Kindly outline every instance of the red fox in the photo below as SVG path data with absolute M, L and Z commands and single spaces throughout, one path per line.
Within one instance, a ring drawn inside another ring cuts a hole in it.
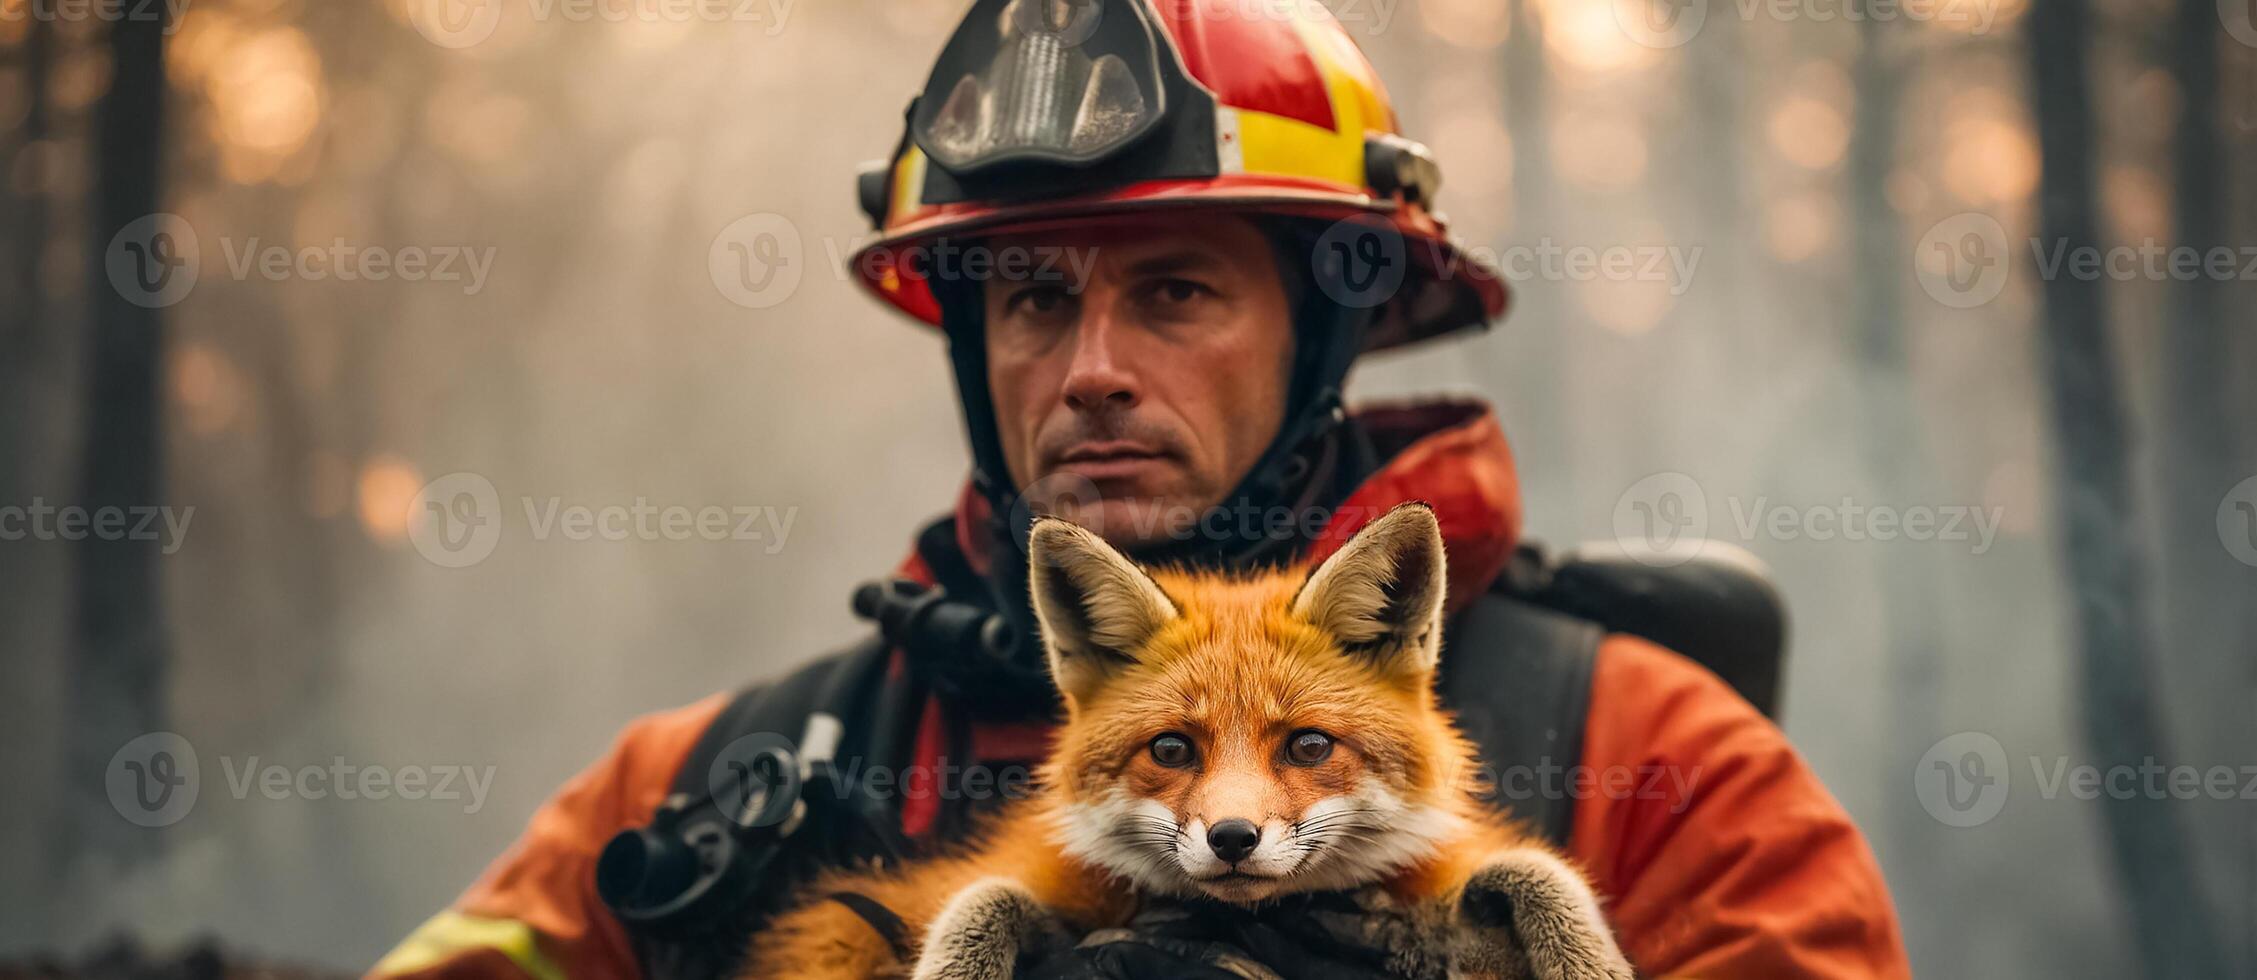
M 1087 530 L 1057 519 L 1039 520 L 1030 535 L 1030 589 L 1066 715 L 1033 797 L 1012 803 L 974 848 L 893 871 L 839 870 L 812 885 L 809 902 L 779 917 L 752 944 L 746 976 L 832 978 L 912 975 L 920 980 L 1008 978 L 1022 954 L 1127 922 L 1143 900 L 1202 898 L 1247 906 L 1297 892 L 1361 892 L 1363 905 L 1400 918 L 1389 965 L 1409 977 L 1632 978 L 1589 884 L 1563 857 L 1466 793 L 1476 755 L 1435 697 L 1445 586 L 1444 542 L 1431 509 L 1407 503 L 1378 518 L 1317 568 L 1232 576 L 1143 569 Z M 858 912 L 825 896 L 856 893 L 899 916 L 913 963 L 901 963 L 893 945 Z

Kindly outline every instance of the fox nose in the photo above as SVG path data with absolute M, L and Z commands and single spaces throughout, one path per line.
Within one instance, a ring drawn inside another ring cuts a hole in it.
M 1259 841 L 1259 831 L 1253 823 L 1244 819 L 1229 819 L 1217 823 L 1210 828 L 1207 839 L 1214 853 L 1224 862 L 1234 864 L 1245 859 L 1252 853 Z

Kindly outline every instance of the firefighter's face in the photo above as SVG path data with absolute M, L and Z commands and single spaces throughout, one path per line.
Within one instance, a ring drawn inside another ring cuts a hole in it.
M 1197 519 L 1242 480 L 1282 425 L 1293 342 L 1288 298 L 1268 239 L 1244 218 L 1177 215 L 1095 222 L 1064 231 L 997 238 L 987 244 L 1001 260 L 984 284 L 988 372 L 999 435 L 1013 481 L 1043 510 L 1085 525 L 1118 544 L 1150 543 L 1197 533 Z

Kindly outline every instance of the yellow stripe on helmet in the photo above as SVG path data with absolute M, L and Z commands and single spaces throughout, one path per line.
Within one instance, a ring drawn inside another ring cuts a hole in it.
M 1291 23 L 1323 80 L 1335 122 L 1331 130 L 1294 119 L 1242 108 L 1236 110 L 1245 173 L 1323 180 L 1356 188 L 1367 188 L 1363 145 L 1368 132 L 1394 132 L 1395 122 L 1376 80 L 1345 66 L 1363 63 L 1355 51 L 1336 51 L 1334 44 L 1352 44 L 1341 32 L 1298 16 Z

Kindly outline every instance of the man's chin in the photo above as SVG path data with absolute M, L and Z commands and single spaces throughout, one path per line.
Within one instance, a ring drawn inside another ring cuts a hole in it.
M 1055 515 L 1087 528 L 1117 547 L 1133 549 L 1188 539 L 1194 532 L 1203 509 L 1168 497 L 1109 496 L 1092 502 L 1068 502 L 1056 509 Z

